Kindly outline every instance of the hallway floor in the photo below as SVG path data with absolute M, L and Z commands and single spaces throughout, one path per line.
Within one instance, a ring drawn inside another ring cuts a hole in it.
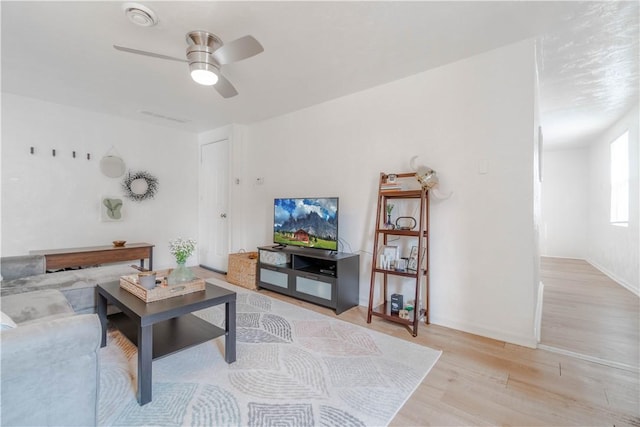
M 615 365 L 626 366 L 637 369 L 640 365 L 640 298 L 635 295 L 583 260 L 542 257 L 541 262 L 541 277 L 544 284 L 544 295 L 541 334 L 541 344 L 581 355 Z

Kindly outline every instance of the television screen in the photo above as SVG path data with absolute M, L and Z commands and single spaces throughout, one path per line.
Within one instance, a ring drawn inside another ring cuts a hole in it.
M 274 243 L 285 245 L 291 245 L 336 251 L 338 247 L 338 197 L 329 198 L 278 198 L 274 200 Z

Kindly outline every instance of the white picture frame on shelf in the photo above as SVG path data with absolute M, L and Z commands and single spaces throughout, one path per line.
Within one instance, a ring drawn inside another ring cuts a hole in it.
M 417 271 L 418 259 L 418 247 L 416 246 L 412 246 L 409 257 L 408 265 L 408 269 L 413 271 Z M 425 256 L 426 252 L 426 248 L 422 248 L 421 265 L 424 267 Z
M 393 245 L 385 245 L 383 249 L 383 254 L 393 260 L 397 259 L 398 255 L 398 247 Z
M 391 245 L 384 245 L 381 252 L 380 263 L 380 268 L 385 269 L 393 269 L 395 265 L 395 262 L 398 257 L 398 247 Z

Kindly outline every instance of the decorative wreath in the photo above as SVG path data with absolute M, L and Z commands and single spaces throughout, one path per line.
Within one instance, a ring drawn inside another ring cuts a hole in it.
M 130 199 L 138 202 L 154 198 L 158 189 L 158 179 L 146 171 L 133 172 L 129 171 L 122 182 L 122 187 L 125 193 L 125 196 Z M 133 183 L 137 182 L 140 183 L 143 180 L 146 185 L 146 189 L 132 188 L 139 186 Z

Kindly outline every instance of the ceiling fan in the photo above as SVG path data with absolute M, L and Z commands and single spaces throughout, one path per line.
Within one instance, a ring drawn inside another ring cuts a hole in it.
M 168 60 L 188 63 L 192 79 L 197 83 L 208 86 L 213 86 L 218 93 L 225 98 L 229 98 L 238 94 L 237 90 L 220 72 L 221 66 L 248 58 L 263 52 L 263 46 L 253 37 L 248 35 L 225 44 L 215 35 L 206 31 L 191 31 L 185 36 L 188 46 L 186 50 L 186 59 L 178 58 L 161 54 L 115 45 L 113 47 L 120 51 Z

